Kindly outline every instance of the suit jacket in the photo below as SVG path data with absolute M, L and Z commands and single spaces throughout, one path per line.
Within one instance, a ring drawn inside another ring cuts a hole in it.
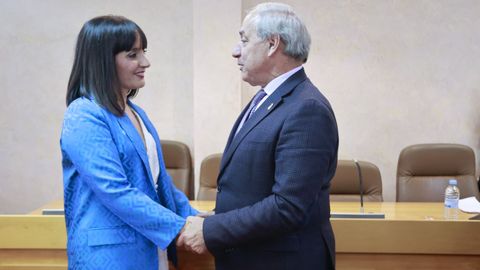
M 93 100 L 83 97 L 75 100 L 69 105 L 65 114 L 61 138 L 62 161 L 64 180 L 64 204 L 68 243 L 67 250 L 70 269 L 158 269 L 158 255 L 157 246 L 164 249 L 170 244 L 184 225 L 186 217 L 198 213 L 189 205 L 187 197 L 174 187 L 164 165 L 158 134 L 142 109 L 129 103 L 139 115 L 156 142 L 160 168 L 159 179 L 153 179 L 150 171 L 146 150 L 141 138 L 127 115 L 119 117 L 102 108 Z
M 245 112 L 244 110 L 234 125 L 221 161 L 216 202 L 216 214 L 205 219 L 203 230 L 206 246 L 215 257 L 217 269 L 333 269 L 335 260 L 334 236 L 329 219 L 329 183 L 335 172 L 337 160 L 338 134 L 335 117 L 329 103 L 307 77 L 303 68 L 290 77 L 270 96 L 262 104 L 235 136 L 235 131 Z

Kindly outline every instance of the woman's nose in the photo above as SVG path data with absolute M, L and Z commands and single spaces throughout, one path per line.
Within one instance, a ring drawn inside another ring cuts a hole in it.
M 150 63 L 146 56 L 144 54 L 141 62 L 141 66 L 145 68 L 146 68 L 150 67 Z

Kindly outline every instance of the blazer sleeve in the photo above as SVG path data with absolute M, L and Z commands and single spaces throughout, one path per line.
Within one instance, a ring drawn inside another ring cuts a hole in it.
M 191 207 L 188 199 L 184 193 L 180 191 L 170 182 L 172 186 L 173 193 L 173 197 L 175 201 L 176 207 L 176 213 L 181 216 L 185 218 L 189 216 L 194 216 L 198 214 L 197 210 Z
M 185 194 L 177 189 L 173 183 L 170 175 L 168 174 L 163 161 L 163 157 L 162 155 L 160 163 L 162 167 L 161 170 L 161 174 L 158 181 L 162 181 L 168 185 L 168 189 L 172 196 L 175 206 L 175 210 L 176 214 L 186 219 L 188 216 L 194 216 L 198 214 L 198 211 L 191 206 L 188 199 Z M 157 192 L 159 196 L 162 196 L 162 190 L 160 190 L 160 185 L 158 185 L 159 190 L 158 188 Z
M 297 230 L 305 224 L 311 214 L 312 204 L 316 203 L 317 197 L 321 190 L 326 188 L 332 176 L 332 168 L 335 164 L 338 141 L 336 122 L 333 115 L 328 106 L 316 99 L 304 100 L 303 102 L 287 116 L 278 137 L 276 151 L 272 154 L 275 161 L 275 177 L 271 195 L 253 205 L 208 217 L 204 222 L 203 230 L 207 248 L 214 254 L 223 250 L 245 244 L 251 241 L 272 237 Z
M 177 235 L 185 223 L 185 218 L 180 216 L 159 204 L 144 193 L 129 183 L 116 146 L 112 138 L 111 130 L 109 127 L 107 117 L 100 107 L 92 102 L 73 102 L 67 109 L 62 130 L 61 143 L 62 150 L 74 165 L 80 175 L 80 179 L 86 183 L 105 207 L 122 220 L 164 250 Z

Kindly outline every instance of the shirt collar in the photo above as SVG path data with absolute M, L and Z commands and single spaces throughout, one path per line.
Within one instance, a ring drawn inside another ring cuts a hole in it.
M 283 83 L 291 76 L 298 71 L 304 67 L 301 65 L 287 72 L 282 74 L 271 81 L 263 88 L 267 95 L 268 96 L 269 96 Z

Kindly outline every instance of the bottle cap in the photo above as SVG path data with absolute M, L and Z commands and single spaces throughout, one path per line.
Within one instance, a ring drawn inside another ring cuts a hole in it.
M 457 185 L 457 180 L 455 179 L 450 179 L 449 181 L 449 185 Z

